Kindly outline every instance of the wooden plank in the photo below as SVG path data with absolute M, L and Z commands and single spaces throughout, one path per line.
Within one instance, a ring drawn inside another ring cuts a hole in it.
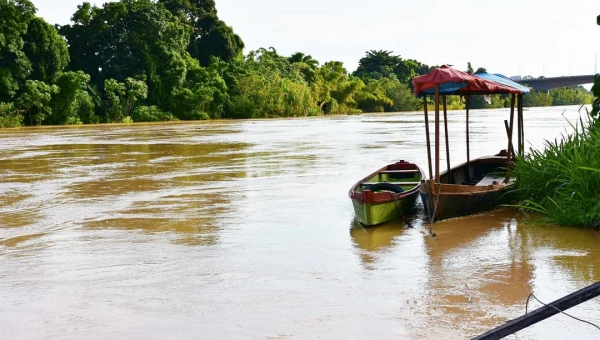
M 503 189 L 506 187 L 513 185 L 513 183 L 504 184 L 502 183 L 497 184 L 499 185 L 493 186 L 490 185 L 486 186 L 462 185 L 458 184 L 442 184 L 441 191 L 442 195 L 467 194 L 478 194 L 487 193 L 491 191 L 495 191 Z M 437 193 L 440 184 L 436 183 L 431 185 L 435 187 L 435 193 Z
M 397 185 L 402 186 L 415 186 L 420 184 L 420 182 L 365 182 L 360 184 L 363 186 L 368 186 L 381 183 L 388 183 Z
M 410 173 L 417 173 L 420 171 L 416 169 L 411 169 L 409 170 L 383 170 L 378 172 L 381 174 L 393 174 Z
M 476 337 L 472 340 L 493 340 L 500 339 L 507 336 L 554 315 L 559 313 L 559 310 L 564 311 L 600 295 L 600 281 L 575 292 L 524 315 L 518 318 L 512 320 L 494 329 Z
M 510 167 L 511 157 L 514 151 L 512 140 L 514 124 L 515 101 L 516 94 L 515 96 L 514 92 L 511 96 L 510 122 L 508 136 L 508 147 L 507 145 L 508 152 L 507 161 L 506 168 L 507 166 L 507 171 L 505 179 L 505 183 L 508 183 L 510 175 Z
M 497 182 L 495 183 L 498 184 L 502 183 L 502 179 L 503 181 L 505 177 L 506 176 L 502 175 L 486 174 L 480 181 L 475 184 L 475 186 L 486 186 L 493 185 L 493 182 Z
M 504 120 L 505 130 L 506 130 L 507 138 L 510 134 L 510 129 L 509 124 L 507 120 Z M 514 160 L 515 156 L 514 151 L 514 148 L 512 143 L 510 140 L 509 145 L 510 145 L 508 149 L 511 150 L 511 154 Z M 507 159 L 507 161 L 511 161 L 509 160 Z

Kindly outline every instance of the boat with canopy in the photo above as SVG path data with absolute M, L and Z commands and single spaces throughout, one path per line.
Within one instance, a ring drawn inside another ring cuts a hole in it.
M 507 202 L 510 198 L 507 192 L 514 182 L 510 176 L 511 165 L 514 160 L 515 153 L 524 154 L 524 144 L 523 107 L 522 102 L 523 94 L 528 93 L 529 89 L 501 75 L 485 73 L 469 74 L 447 66 L 442 66 L 424 75 L 415 77 L 413 81 L 414 93 L 423 100 L 428 161 L 429 180 L 422 181 L 420 189 L 424 204 L 431 221 L 470 215 L 491 210 L 498 206 Z M 507 148 L 498 154 L 471 159 L 469 137 L 469 106 L 471 95 L 509 94 L 511 104 L 509 122 L 505 120 L 505 128 L 507 132 Z M 446 95 L 457 95 L 465 97 L 466 107 L 466 162 L 453 167 L 450 164 Z M 434 122 L 434 160 L 432 158 L 428 108 L 428 97 L 432 97 L 435 103 Z M 445 131 L 446 171 L 440 172 L 441 120 L 442 112 Z M 515 109 L 517 112 L 516 127 L 518 139 L 516 151 L 513 146 L 513 133 L 515 126 Z

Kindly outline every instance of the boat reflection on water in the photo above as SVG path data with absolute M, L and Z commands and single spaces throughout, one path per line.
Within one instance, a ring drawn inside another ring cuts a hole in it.
M 352 221 L 350 233 L 363 267 L 373 273 L 386 273 L 375 279 L 401 282 L 394 296 L 410 303 L 410 314 L 402 314 L 407 308 L 399 311 L 398 317 L 414 331 L 413 337 L 430 339 L 443 338 L 450 334 L 468 338 L 474 337 L 523 314 L 528 296 L 533 293 L 547 303 L 592 283 L 600 278 L 600 232 L 584 229 L 552 226 L 539 221 L 540 217 L 509 208 L 500 208 L 484 214 L 436 222 L 432 227 L 437 237 L 431 237 L 428 233 L 429 224 L 421 216 L 409 221 L 397 221 L 366 229 Z M 520 332 L 520 336 L 527 339 L 540 338 L 557 339 L 569 337 L 570 332 L 587 332 L 563 317 L 557 316 L 540 326 L 536 325 Z M 600 306 L 600 300 L 576 307 L 578 315 L 594 315 L 593 310 Z M 532 300 L 528 304 L 529 311 L 542 305 Z M 371 294 L 376 294 L 377 282 L 373 277 Z M 565 324 L 573 326 L 570 330 Z
M 354 219 L 351 223 L 350 233 L 356 245 L 360 248 L 367 251 L 377 251 L 392 246 L 396 237 L 402 235 L 407 228 L 411 228 L 415 221 L 407 221 L 401 220 L 388 222 L 375 227 L 364 227 Z
M 532 255 L 531 237 L 529 228 L 517 228 L 519 212 L 511 209 L 500 209 L 486 214 L 436 222 L 432 227 L 438 237 L 430 237 L 428 231 L 429 226 L 422 218 L 385 224 L 379 227 L 365 229 L 356 223 L 352 225 L 351 234 L 356 247 L 360 249 L 360 259 L 366 269 L 383 268 L 382 264 L 394 261 L 390 256 L 402 256 L 410 259 L 397 274 L 399 280 L 413 272 L 425 273 L 417 283 L 421 296 L 410 295 L 410 299 L 417 301 L 411 308 L 412 317 L 405 320 L 415 328 L 423 330 L 435 322 L 440 338 L 446 332 L 456 333 L 457 324 L 463 336 L 473 336 L 483 332 L 513 316 L 516 309 L 524 309 L 524 301 L 533 290 L 533 279 L 535 268 L 531 261 Z M 430 330 L 421 334 L 431 335 Z
M 357 253 L 364 269 L 371 270 L 387 271 L 391 269 L 403 271 L 405 275 L 401 279 L 408 279 L 406 273 L 409 272 L 413 279 L 418 281 L 421 286 L 424 265 L 420 262 L 426 262 L 425 253 L 423 246 L 424 236 L 426 232 L 422 225 L 423 220 L 419 214 L 409 219 L 397 220 L 388 222 L 375 227 L 365 227 L 355 220 L 351 222 L 350 234 Z M 421 277 L 416 277 L 417 273 L 420 273 Z
M 500 209 L 490 213 L 463 218 L 444 221 L 434 225 L 438 238 L 426 238 L 425 242 L 429 264 L 429 279 L 427 283 L 430 294 L 430 311 L 424 312 L 428 316 L 446 315 L 440 322 L 450 329 L 460 322 L 465 326 L 465 336 L 472 336 L 505 321 L 518 310 L 524 310 L 524 303 L 533 289 L 533 277 L 535 268 L 532 264 L 531 248 L 528 244 L 527 234 L 518 224 L 518 212 L 508 209 Z

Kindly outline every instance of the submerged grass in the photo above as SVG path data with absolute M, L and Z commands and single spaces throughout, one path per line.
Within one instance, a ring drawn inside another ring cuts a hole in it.
M 520 201 L 519 207 L 542 213 L 558 224 L 598 228 L 600 227 L 600 121 L 588 116 L 586 123 L 582 119 L 575 125 L 571 124 L 574 133 L 562 136 L 561 140 L 546 141 L 544 150 L 531 149 L 529 154 L 522 157 L 517 157 L 515 168 L 513 173 L 516 178 L 515 191 Z

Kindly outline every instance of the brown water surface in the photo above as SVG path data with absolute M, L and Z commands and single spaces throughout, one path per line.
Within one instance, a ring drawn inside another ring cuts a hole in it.
M 96 126 L 0 130 L 0 329 L 4 339 L 466 339 L 525 313 L 525 303 L 530 292 L 546 303 L 600 280 L 600 232 L 552 226 L 522 212 L 508 209 L 434 224 L 437 239 L 429 237 L 421 215 L 366 230 L 356 224 L 347 191 L 355 181 L 383 165 L 401 159 L 416 161 L 424 170 L 427 165 L 421 112 L 319 118 L 146 125 Z M 544 139 L 555 139 L 569 124 L 578 116 L 577 107 L 527 109 L 525 124 L 528 145 L 541 146 Z M 508 118 L 508 110 L 485 110 L 472 113 L 472 156 L 493 154 L 506 147 L 503 120 Z M 561 314 L 518 333 L 513 339 L 600 339 L 600 330 Z M 449 112 L 452 164 L 465 160 L 464 112 Z M 570 310 L 570 314 L 600 324 L 600 299 L 594 299 Z M 530 300 L 529 310 L 542 305 Z

